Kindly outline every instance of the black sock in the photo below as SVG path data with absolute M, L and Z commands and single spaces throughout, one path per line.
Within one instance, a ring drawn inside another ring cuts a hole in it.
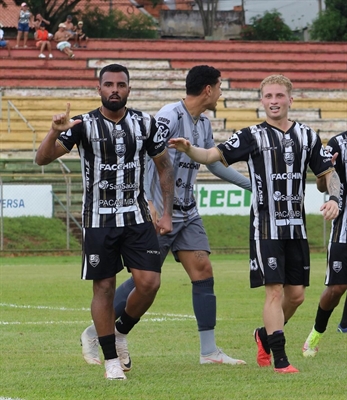
M 126 312 L 127 311 L 123 311 L 122 315 L 120 317 L 116 322 L 116 328 L 118 332 L 124 334 L 128 334 L 135 324 L 139 322 L 140 318 L 133 318 L 129 316 Z
M 261 341 L 263 347 L 266 352 L 266 353 L 270 354 L 270 347 L 268 341 L 268 336 L 265 327 L 262 327 L 258 329 L 258 334 Z
M 347 295 L 346 298 L 345 303 L 342 316 L 341 320 L 340 325 L 343 329 L 347 328 Z
M 268 335 L 268 342 L 272 352 L 273 353 L 274 363 L 275 368 L 285 368 L 289 366 L 289 362 L 285 352 L 285 344 L 286 342 L 283 331 L 275 331 L 272 335 Z
M 317 332 L 321 333 L 325 332 L 330 317 L 334 309 L 326 311 L 321 308 L 319 304 L 318 309 L 316 314 L 315 325 L 314 327 Z
M 117 358 L 117 355 L 115 347 L 115 334 L 110 334 L 112 335 L 103 336 L 98 338 L 101 347 L 104 355 L 105 360 L 107 360 Z

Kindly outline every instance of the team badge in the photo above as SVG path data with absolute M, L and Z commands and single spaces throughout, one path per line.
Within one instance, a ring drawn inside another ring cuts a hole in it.
M 290 166 L 294 163 L 294 161 L 295 157 L 293 152 L 285 152 L 283 155 L 285 163 Z
M 340 261 L 335 261 L 334 260 L 333 265 L 332 267 L 335 273 L 339 273 L 341 271 L 342 267 L 342 262 Z
M 268 266 L 273 270 L 275 270 L 277 267 L 277 259 L 274 257 L 270 257 L 266 260 L 268 261 Z
M 98 254 L 92 254 L 90 255 L 89 256 L 89 262 L 91 266 L 95 268 L 99 263 L 100 262 L 100 258 Z
M 125 155 L 126 149 L 126 145 L 124 144 L 116 144 L 115 149 L 116 154 L 120 157 L 123 157 Z

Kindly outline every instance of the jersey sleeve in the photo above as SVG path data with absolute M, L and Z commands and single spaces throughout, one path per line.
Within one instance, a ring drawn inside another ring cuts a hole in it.
M 161 154 L 165 149 L 166 148 L 165 143 L 162 132 L 156 120 L 152 117 L 151 116 L 150 132 L 148 140 L 146 142 L 147 145 L 146 148 L 148 155 L 153 158 Z
M 227 166 L 239 161 L 247 161 L 249 157 L 250 152 L 253 147 L 252 143 L 253 139 L 251 134 L 249 128 L 236 131 L 228 140 L 223 143 L 217 145 L 217 149 L 221 152 L 222 162 L 225 166 Z
M 64 149 L 65 149 L 69 152 L 70 152 L 76 143 L 77 147 L 79 143 L 80 142 L 84 124 L 82 123 L 76 125 L 72 128 L 65 132 L 61 133 L 57 140 L 58 140 Z M 82 116 L 77 116 L 72 118 L 73 120 L 77 120 L 78 119 L 83 120 Z
M 312 130 L 312 134 L 316 136 L 316 140 L 312 142 L 313 144 L 311 151 L 311 157 L 309 165 L 314 174 L 318 177 L 323 175 L 334 168 L 331 159 L 331 154 L 324 148 L 318 135 Z

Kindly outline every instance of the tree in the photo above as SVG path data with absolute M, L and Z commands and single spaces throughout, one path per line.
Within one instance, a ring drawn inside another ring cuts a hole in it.
M 314 20 L 312 25 L 310 34 L 312 39 L 316 40 L 327 41 L 347 41 L 347 4 L 346 0 L 326 0 L 326 10 L 320 13 L 317 19 Z
M 212 36 L 213 32 L 215 17 L 217 9 L 218 4 L 218 0 L 196 0 L 199 9 L 203 24 L 204 34 L 206 36 Z
M 243 27 L 241 31 L 241 38 L 247 40 L 272 41 L 287 41 L 296 40 L 294 35 L 289 26 L 285 24 L 281 14 L 276 10 L 272 10 L 271 12 L 265 11 L 264 16 L 258 15 L 250 19 L 251 24 Z

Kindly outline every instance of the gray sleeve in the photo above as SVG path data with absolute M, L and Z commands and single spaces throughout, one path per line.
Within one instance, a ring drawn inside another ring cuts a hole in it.
M 206 166 L 211 173 L 224 180 L 228 182 L 236 185 L 244 189 L 251 191 L 251 184 L 250 180 L 230 166 L 226 167 L 219 161 Z
M 150 188 L 149 167 L 148 163 L 152 161 L 150 159 L 147 155 L 146 158 L 145 166 L 144 179 L 144 190 L 146 194 L 147 200 L 151 200 Z

